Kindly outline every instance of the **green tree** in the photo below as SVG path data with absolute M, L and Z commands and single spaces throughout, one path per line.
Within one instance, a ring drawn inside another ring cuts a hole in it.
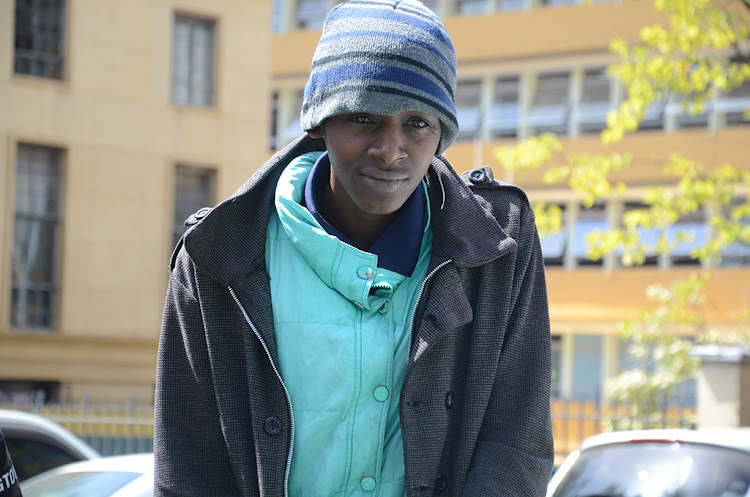
M 668 229 L 678 220 L 699 211 L 710 213 L 710 227 L 706 243 L 693 249 L 691 256 L 701 263 L 696 275 L 669 288 L 654 284 L 645 291 L 654 305 L 620 326 L 623 339 L 628 342 L 636 368 L 619 376 L 608 387 L 613 398 L 629 405 L 630 422 L 614 424 L 615 428 L 662 426 L 664 407 L 676 393 L 679 386 L 693 377 L 698 364 L 689 355 L 693 342 L 748 341 L 745 335 L 730 336 L 706 329 L 702 308 L 705 287 L 712 267 L 721 261 L 721 252 L 733 243 L 750 244 L 750 171 L 731 164 L 700 164 L 676 151 L 656 164 L 674 184 L 650 188 L 643 199 L 644 208 L 625 212 L 620 227 L 592 233 L 587 239 L 589 257 L 596 260 L 615 253 L 624 267 L 643 264 L 649 254 L 669 254 L 678 242 L 694 241 L 694 233 L 685 232 L 670 240 Z M 667 22 L 642 28 L 639 42 L 631 43 L 615 38 L 609 49 L 618 56 L 618 61 L 610 65 L 608 72 L 619 80 L 627 92 L 624 101 L 607 116 L 607 129 L 602 132 L 602 152 L 598 154 L 566 154 L 556 136 L 548 134 L 527 139 L 513 147 L 499 147 L 494 154 L 502 167 L 519 175 L 531 170 L 543 170 L 545 182 L 552 184 L 564 183 L 580 195 L 585 206 L 590 207 L 596 200 L 617 198 L 625 193 L 628 185 L 610 180 L 611 174 L 631 166 L 635 154 L 612 153 L 606 147 L 622 140 L 626 134 L 636 131 L 651 105 L 670 99 L 681 102 L 683 113 L 699 114 L 717 94 L 731 91 L 750 79 L 748 20 L 749 0 L 654 0 L 654 10 L 665 15 Z M 535 210 L 541 235 L 559 230 L 561 225 L 560 208 L 537 203 Z M 650 242 L 645 233 L 657 234 Z M 750 108 L 744 118 L 750 120 Z

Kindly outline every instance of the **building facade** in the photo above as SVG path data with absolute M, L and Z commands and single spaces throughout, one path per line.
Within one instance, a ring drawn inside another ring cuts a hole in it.
M 644 267 L 620 268 L 614 255 L 595 262 L 587 257 L 586 235 L 593 230 L 615 226 L 624 210 L 641 207 L 646 188 L 675 180 L 663 177 L 659 167 L 675 150 L 709 167 L 727 163 L 749 169 L 750 125 L 741 115 L 750 105 L 750 84 L 709 102 L 704 113 L 695 116 L 683 115 L 681 104 L 668 100 L 651 107 L 639 131 L 615 146 L 604 149 L 599 134 L 606 126 L 606 114 L 624 98 L 624 90 L 604 69 L 615 59 L 607 47 L 614 37 L 637 42 L 641 27 L 662 20 L 649 0 L 598 1 L 568 0 L 434 0 L 425 2 L 443 18 L 458 55 L 458 81 L 456 100 L 460 131 L 458 141 L 445 154 L 459 173 L 489 163 L 497 177 L 521 185 L 532 200 L 556 204 L 563 210 L 563 231 L 541 239 L 547 270 L 553 343 L 553 394 L 555 398 L 600 402 L 607 401 L 606 380 L 633 366 L 618 332 L 618 322 L 630 319 L 649 304 L 644 291 L 652 283 L 671 284 L 699 270 L 699 264 L 689 257 L 693 244 L 679 243 L 669 257 L 648 257 Z M 635 153 L 632 166 L 612 177 L 630 185 L 625 197 L 588 207 L 566 187 L 546 185 L 539 174 L 512 177 L 500 168 L 492 153 L 497 147 L 549 131 L 560 136 L 566 153 Z M 336 2 L 332 0 L 276 0 L 271 64 L 274 107 L 272 144 L 282 144 L 300 133 L 298 117 L 310 62 L 325 14 Z M 705 315 L 707 326 L 724 331 L 737 331 L 736 313 L 750 306 L 750 246 L 735 246 L 723 254 L 722 265 L 712 269 Z M 697 244 L 706 239 L 709 226 L 707 214 L 679 220 L 669 231 L 694 230 Z M 694 405 L 694 385 L 685 389 L 685 404 Z
M 168 261 L 176 238 L 182 233 L 187 215 L 230 195 L 268 155 L 271 1 L 129 0 L 4 0 L 0 2 L 0 268 L 0 401 L 121 401 L 133 398 L 142 403 L 152 402 L 159 328 L 168 278 Z
M 4 0 L 0 2 L 0 252 L 0 400 L 109 402 L 134 397 L 140 402 L 152 401 L 158 336 L 170 252 L 188 214 L 231 195 L 266 157 L 301 133 L 298 119 L 302 92 L 325 13 L 336 3 L 330 0 L 130 0 Z M 605 381 L 629 366 L 616 324 L 646 306 L 646 285 L 676 281 L 698 268 L 685 245 L 668 257 L 651 257 L 642 268 L 620 268 L 614 256 L 595 263 L 586 258 L 584 238 L 590 230 L 612 225 L 623 210 L 639 206 L 646 187 L 666 182 L 653 164 L 676 150 L 708 165 L 728 162 L 746 168 L 750 128 L 741 113 L 750 103 L 750 87 L 717 97 L 702 115 L 685 117 L 677 104 L 667 101 L 652 107 L 642 128 L 613 149 L 638 152 L 633 166 L 618 175 L 632 186 L 627 197 L 586 208 L 567 188 L 547 186 L 537 174 L 512 178 L 499 169 L 492 155 L 496 147 L 547 131 L 558 133 L 568 152 L 596 152 L 607 112 L 623 98 L 623 90 L 604 70 L 613 59 L 607 45 L 615 36 L 634 42 L 642 26 L 658 20 L 650 0 L 584 2 L 561 0 L 434 0 L 425 2 L 443 18 L 459 57 L 457 104 L 461 134 L 446 154 L 459 172 L 484 164 L 492 165 L 497 176 L 522 185 L 533 202 L 542 200 L 559 205 L 564 213 L 564 231 L 542 240 L 547 268 L 553 338 L 554 396 L 563 399 L 606 401 Z M 735 311 L 750 308 L 750 248 L 740 245 L 713 269 L 706 315 L 711 327 L 731 331 Z M 700 217 L 679 221 L 705 237 L 708 219 Z

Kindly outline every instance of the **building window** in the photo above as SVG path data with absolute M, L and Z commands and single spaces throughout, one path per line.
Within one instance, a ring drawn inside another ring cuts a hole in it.
M 557 399 L 561 398 L 561 378 L 562 356 L 562 341 L 560 336 L 553 336 L 551 338 L 551 398 Z
M 599 401 L 602 384 L 603 337 L 599 335 L 576 335 L 574 338 L 574 356 L 573 361 L 574 367 L 572 396 L 574 400 L 587 401 Z
M 638 235 L 638 239 L 639 245 L 643 247 L 644 260 L 643 265 L 657 265 L 659 261 L 659 257 L 656 251 L 659 243 L 659 239 L 664 230 L 657 228 L 645 228 L 641 226 L 637 226 L 635 230 Z M 648 205 L 638 202 L 626 202 L 624 205 L 623 220 L 630 212 L 637 211 L 648 211 L 651 207 Z M 619 249 L 614 253 L 619 257 L 623 256 L 623 251 Z
M 281 133 L 280 141 L 276 146 L 283 146 L 295 139 L 299 138 L 303 131 L 300 122 L 300 118 L 304 95 L 304 90 L 300 90 L 292 94 L 288 93 L 285 96 L 286 98 L 283 105 L 281 105 L 280 110 L 285 116 L 283 122 L 285 123 Z
M 750 240 L 744 240 L 740 239 L 725 247 L 721 252 L 721 264 L 724 266 L 745 266 L 750 265 Z M 734 219 L 734 214 L 738 214 L 748 200 L 745 199 L 737 199 L 724 208 L 723 218 Z M 742 230 L 750 230 L 750 215 L 739 216 L 735 219 L 743 226 Z
M 588 244 L 586 240 L 589 234 L 595 231 L 606 231 L 608 227 L 605 204 L 596 204 L 591 207 L 580 210 L 572 233 L 571 248 L 572 254 L 578 266 L 587 265 L 602 265 L 603 261 L 600 259 L 595 261 L 590 259 L 587 254 L 588 250 Z
M 694 212 L 681 217 L 679 220 L 667 229 L 667 242 L 673 247 L 670 253 L 672 265 L 684 265 L 699 264 L 700 261 L 692 257 L 692 253 L 695 248 L 703 247 L 706 245 L 708 232 L 705 213 L 703 209 Z
M 637 359 L 632 354 L 630 348 L 633 344 L 631 340 L 625 340 L 621 339 L 619 342 L 619 374 L 639 369 L 647 375 L 656 375 L 658 363 L 653 359 L 654 352 L 653 345 L 648 345 L 651 349 L 644 359 Z M 691 378 L 681 383 L 677 384 L 673 396 L 668 399 L 667 406 L 682 407 L 695 407 L 697 402 L 697 382 L 695 378 Z
M 317 29 L 321 28 L 328 12 L 328 5 L 327 0 L 297 0 L 294 15 L 296 27 L 300 29 Z
M 58 382 L 46 381 L 36 381 L 0 380 L 0 403 L 7 404 L 18 407 L 39 406 L 51 403 L 58 403 L 60 400 L 60 385 Z
M 499 4 L 497 9 L 503 12 L 515 11 L 524 10 L 526 0 L 498 0 Z
M 65 5 L 64 0 L 15 0 L 14 73 L 54 79 L 62 79 L 64 64 L 64 21 Z
M 185 220 L 201 208 L 214 206 L 215 174 L 214 169 L 181 165 L 177 165 L 175 183 L 173 229 L 173 246 L 175 246 L 186 230 Z
M 556 207 L 560 209 L 561 215 L 561 225 L 559 230 L 551 233 L 545 233 L 540 238 L 545 267 L 558 266 L 562 266 L 564 263 L 567 233 L 565 223 L 566 217 L 564 204 L 555 204 Z M 548 208 L 553 206 L 548 206 Z
M 740 86 L 720 96 L 717 102 L 717 110 L 725 115 L 726 125 L 745 125 L 750 124 L 750 122 L 744 118 L 744 113 L 750 106 L 750 79 L 746 79 Z M 731 64 L 750 64 L 750 59 L 732 58 Z
M 56 148 L 25 144 L 18 145 L 15 184 L 15 211 L 13 243 L 10 322 L 12 327 L 21 328 L 51 329 L 54 325 L 56 297 L 56 262 L 58 258 L 58 241 L 60 228 L 61 200 L 61 150 Z
M 750 80 L 746 80 L 740 87 L 734 89 L 726 94 L 722 100 L 724 103 L 724 111 L 726 114 L 726 121 L 728 125 L 746 125 L 750 123 L 744 116 L 744 112 L 750 107 Z
M 569 97 L 570 75 L 568 72 L 556 73 L 539 74 L 532 103 L 527 116 L 527 124 L 534 130 L 533 135 L 548 132 L 559 134 L 567 134 L 570 109 Z
M 542 4 L 552 6 L 565 5 L 574 4 L 578 2 L 575 0 L 542 0 Z
M 703 111 L 699 113 L 693 113 L 689 105 L 685 106 L 682 100 L 676 98 L 668 104 L 668 114 L 676 116 L 676 127 L 680 129 L 698 127 L 706 127 L 708 124 L 709 115 L 713 108 L 713 101 L 705 101 Z M 691 95 L 686 97 L 688 100 L 695 97 Z
M 456 0 L 456 13 L 460 15 L 465 15 L 482 14 L 490 12 L 490 2 L 487 0 Z
M 176 13 L 174 22 L 173 41 L 173 61 L 172 98 L 175 103 L 199 106 L 212 106 L 214 102 L 214 78 L 215 22 L 211 20 L 198 18 Z
M 269 148 L 272 150 L 276 150 L 278 143 L 278 139 L 279 115 L 279 92 L 272 92 L 271 99 L 271 116 L 269 142 Z
M 481 115 L 481 106 L 480 101 L 482 88 L 482 84 L 480 80 L 466 80 L 464 81 L 459 81 L 456 88 L 455 100 L 455 104 L 459 128 L 459 133 L 457 139 L 462 140 L 476 139 L 479 135 Z
M 577 110 L 577 120 L 580 126 L 581 133 L 596 133 L 600 132 L 606 128 L 606 118 L 607 114 L 610 109 L 610 92 L 611 82 L 604 68 L 586 69 L 583 78 L 581 95 Z
M 651 104 L 646 110 L 644 117 L 638 126 L 638 129 L 643 131 L 648 130 L 654 130 L 663 129 L 664 125 L 664 117 L 666 105 L 666 100 L 663 99 Z
M 517 137 L 520 118 L 519 89 L 519 76 L 510 76 L 508 77 L 500 77 L 496 80 L 493 99 L 493 103 L 489 119 L 489 124 L 494 138 Z
M 441 0 L 423 0 L 422 3 L 434 13 L 442 18 L 443 14 L 441 7 L 441 3 L 442 4 Z

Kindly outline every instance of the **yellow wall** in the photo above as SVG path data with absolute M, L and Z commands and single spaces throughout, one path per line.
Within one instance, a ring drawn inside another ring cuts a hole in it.
M 3 232 L 0 257 L 0 379 L 57 380 L 73 386 L 62 390 L 76 396 L 96 391 L 96 397 L 119 397 L 127 390 L 145 401 L 151 398 L 157 345 L 171 244 L 174 167 L 177 162 L 217 168 L 217 201 L 232 194 L 268 156 L 271 0 L 246 2 L 230 0 L 67 0 L 65 81 L 57 81 L 12 74 L 14 1 L 0 1 L 0 143 L 0 228 Z M 8 329 L 15 151 L 19 141 L 64 148 L 62 233 L 59 242 L 59 322 L 52 333 Z M 209 108 L 193 108 L 170 103 L 172 26 L 175 11 L 216 20 L 216 106 Z

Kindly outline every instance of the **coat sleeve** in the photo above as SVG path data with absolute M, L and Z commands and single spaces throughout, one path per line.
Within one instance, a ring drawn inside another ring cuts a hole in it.
M 509 318 L 499 365 L 467 480 L 462 495 L 468 497 L 483 495 L 510 497 L 544 497 L 553 465 L 554 456 L 550 408 L 551 352 L 550 326 L 542 252 L 531 208 L 527 203 L 525 211 L 520 217 L 512 295 L 516 298 Z
M 201 308 L 198 296 L 195 269 L 182 249 L 171 272 L 164 310 L 158 356 L 155 398 L 154 452 L 155 460 L 155 497 L 181 497 L 211 495 L 239 495 L 233 487 L 230 465 L 224 444 L 213 388 Z

